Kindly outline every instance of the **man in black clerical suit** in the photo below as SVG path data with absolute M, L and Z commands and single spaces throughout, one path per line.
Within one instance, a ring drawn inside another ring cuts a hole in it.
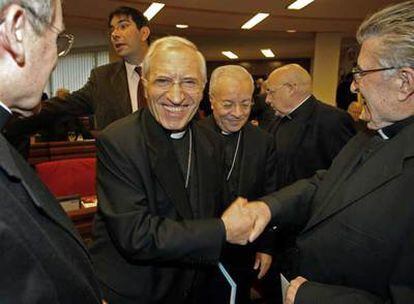
M 219 134 L 225 145 L 225 165 L 224 165 L 228 198 L 223 203 L 231 202 L 239 196 L 253 200 L 265 194 L 273 192 L 276 188 L 275 171 L 275 152 L 273 138 L 266 132 L 252 125 L 248 121 L 252 105 L 252 96 L 254 88 L 253 78 L 244 67 L 234 65 L 227 65 L 215 69 L 211 75 L 209 91 L 213 115 L 200 122 L 201 125 Z M 268 231 L 255 243 L 247 246 L 229 245 L 225 246 L 221 259 L 224 265 L 229 271 L 237 286 L 236 303 L 250 303 L 250 290 L 255 274 L 254 269 L 258 269 L 257 277 L 261 278 L 266 274 L 272 262 L 273 232 Z
M 52 195 L 40 181 L 31 168 L 0 134 L 0 232 L 1 240 L 0 261 L 0 303 L 101 303 L 101 296 L 98 283 L 93 272 L 88 252 L 70 220 Z M 56 40 L 64 28 L 60 0 L 6 1 L 0 2 L 0 128 L 2 128 L 13 112 L 27 116 L 38 106 L 43 89 L 51 72 L 57 61 L 57 53 L 68 49 L 57 49 Z
M 414 172 L 414 58 L 413 46 L 414 36 L 414 1 L 407 1 L 384 9 L 367 18 L 357 31 L 357 38 L 361 46 L 357 67 L 353 70 L 354 76 L 351 88 L 362 95 L 365 101 L 362 117 L 373 134 L 361 132 L 349 141 L 335 159 L 328 171 L 320 172 L 311 179 L 302 180 L 271 195 L 262 198 L 262 202 L 246 204 L 258 215 L 267 219 L 272 215 L 274 224 L 281 226 L 299 222 L 304 228 L 297 237 L 296 271 L 288 289 L 286 303 L 305 304 L 385 303 L 400 304 L 409 304 L 414 302 L 414 209 L 413 198 Z
M 97 190 L 99 203 L 94 232 L 94 241 L 91 251 L 97 273 L 101 281 L 105 296 L 109 303 L 202 303 L 210 301 L 205 295 L 208 291 L 205 287 L 208 272 L 216 269 L 224 241 L 245 244 L 252 226 L 251 218 L 241 209 L 247 201 L 239 198 L 223 215 L 221 219 L 217 217 L 222 198 L 223 173 L 222 160 L 223 152 L 215 133 L 197 126 L 191 121 L 198 108 L 206 80 L 206 68 L 204 58 L 193 43 L 185 39 L 173 36 L 160 39 L 152 44 L 143 63 L 143 77 L 148 103 L 148 107 L 114 123 L 104 130 L 98 141 Z
M 139 87 L 140 77 L 136 70 L 141 65 L 148 48 L 148 39 L 150 35 L 147 18 L 139 11 L 130 7 L 120 7 L 109 14 L 108 24 L 112 46 L 121 60 L 92 69 L 88 82 L 80 89 L 70 94 L 64 99 L 57 97 L 52 98 L 43 103 L 40 113 L 24 120 L 17 120 L 7 128 L 7 138 L 14 139 L 26 134 L 32 134 L 44 129 L 52 128 L 56 124 L 69 118 L 90 115 L 94 115 L 96 128 L 100 131 L 112 122 L 128 115 L 144 105 L 142 90 Z
M 312 82 L 309 73 L 298 64 L 289 64 L 275 70 L 270 74 L 266 82 L 267 97 L 265 101 L 272 106 L 279 118 L 269 125 L 268 130 L 275 138 L 277 157 L 277 179 L 279 188 L 290 184 L 298 179 L 310 177 L 319 169 L 327 169 L 334 158 L 346 143 L 355 133 L 352 118 L 344 111 L 318 101 L 311 93 Z

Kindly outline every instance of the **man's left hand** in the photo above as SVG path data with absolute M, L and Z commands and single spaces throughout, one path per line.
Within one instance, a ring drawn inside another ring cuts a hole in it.
M 296 295 L 298 290 L 303 283 L 307 281 L 308 280 L 300 276 L 298 276 L 298 277 L 291 281 L 286 293 L 285 303 L 283 304 L 294 304 Z
M 268 271 L 271 265 L 272 261 L 272 256 L 268 254 L 259 252 L 256 253 L 254 268 L 256 270 L 260 268 L 257 278 L 260 279 L 264 277 Z

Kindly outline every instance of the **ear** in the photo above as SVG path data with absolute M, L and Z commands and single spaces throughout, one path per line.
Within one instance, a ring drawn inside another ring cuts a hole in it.
M 139 31 L 141 35 L 141 41 L 143 42 L 147 41 L 148 38 L 150 34 L 150 30 L 149 27 L 145 26 L 143 26 L 143 28 L 142 26 L 140 30 L 139 28 Z
M 25 49 L 23 40 L 25 34 L 26 14 L 23 8 L 17 5 L 11 5 L 6 9 L 5 14 L 4 20 L 0 28 L 0 43 L 2 48 L 7 51 L 19 66 L 23 66 L 25 62 Z
M 404 67 L 399 70 L 398 75 L 399 85 L 398 96 L 398 100 L 402 102 L 406 100 L 411 97 L 414 93 L 414 68 L 408 67 Z

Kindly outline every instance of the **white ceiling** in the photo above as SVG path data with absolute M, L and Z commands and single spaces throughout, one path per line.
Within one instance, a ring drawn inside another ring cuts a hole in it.
M 223 60 L 227 59 L 221 54 L 221 50 L 231 50 L 239 55 L 241 59 L 264 59 L 259 48 L 272 48 L 279 58 L 313 57 L 314 39 L 316 33 L 340 33 L 347 42 L 351 40 L 358 26 L 367 14 L 392 3 L 403 2 L 392 0 L 317 0 L 302 10 L 298 11 L 292 11 L 284 8 L 294 0 L 163 0 L 159 0 L 167 5 L 151 22 L 151 28 L 156 37 L 171 34 L 185 36 L 197 44 L 208 60 Z M 117 0 L 65 0 L 64 5 L 64 16 L 67 29 L 75 33 L 77 40 L 75 47 L 81 47 L 95 45 L 104 45 L 108 43 L 106 34 L 107 22 L 107 15 L 118 6 L 131 6 L 143 11 L 150 5 L 151 1 Z M 272 15 L 251 30 L 241 30 L 240 26 L 258 12 L 267 12 Z M 177 23 L 190 25 L 189 29 L 175 29 Z M 296 29 L 296 33 L 286 33 L 287 29 Z

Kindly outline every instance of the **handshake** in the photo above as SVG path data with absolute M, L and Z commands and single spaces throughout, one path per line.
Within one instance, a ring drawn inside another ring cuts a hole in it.
M 253 242 L 263 231 L 271 219 L 271 213 L 269 208 L 265 203 L 258 201 L 249 203 L 246 199 L 239 197 L 228 207 L 222 215 L 221 218 L 225 226 L 226 232 L 226 241 L 233 244 L 245 245 L 249 242 Z

